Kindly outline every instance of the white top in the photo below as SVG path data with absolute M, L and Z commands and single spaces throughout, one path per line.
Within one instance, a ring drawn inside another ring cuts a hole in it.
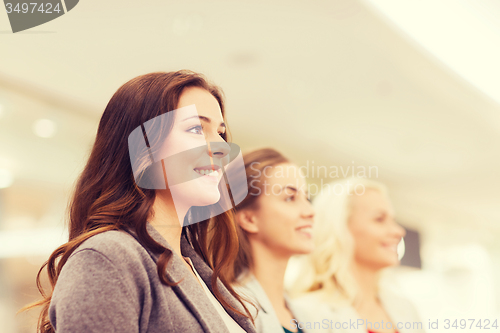
M 190 257 L 183 257 L 186 261 L 191 267 L 202 287 L 205 292 L 224 322 L 228 329 L 232 333 L 246 333 L 246 331 L 242 329 L 236 321 L 231 317 L 229 315 L 222 306 L 212 293 L 203 280 L 199 275 L 191 261 Z
M 283 333 L 284 331 L 282 326 L 266 293 L 258 281 L 253 274 L 246 272 L 241 275 L 238 279 L 239 284 L 233 285 L 233 288 L 241 295 L 242 295 L 251 302 L 256 305 L 257 309 L 250 304 L 247 306 L 255 319 L 256 328 L 258 333 Z M 297 327 L 300 322 L 307 320 L 307 316 L 304 316 L 304 310 L 301 305 L 289 300 L 285 294 L 284 296 L 286 305 L 295 319 L 286 328 L 291 331 L 297 331 Z M 322 333 L 329 333 L 333 331 L 321 329 L 317 331 L 304 328 L 303 329 L 301 324 L 302 332 L 307 333 L 321 332 Z
M 376 333 L 377 329 L 376 323 L 369 324 L 360 318 L 356 310 L 351 306 L 340 307 L 335 309 L 324 303 L 320 293 L 316 292 L 312 292 L 296 299 L 293 301 L 301 304 L 302 308 L 307 310 L 303 314 L 306 321 L 311 325 L 318 324 L 318 328 L 326 317 L 327 321 L 327 326 L 336 333 L 367 333 L 367 327 Z M 379 298 L 394 325 L 399 325 L 397 331 L 400 333 L 425 333 L 425 328 L 428 322 L 423 322 L 411 302 L 393 293 L 387 292 L 379 293 Z

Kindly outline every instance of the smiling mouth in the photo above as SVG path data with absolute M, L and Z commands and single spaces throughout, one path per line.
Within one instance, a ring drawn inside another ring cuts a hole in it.
M 220 173 L 220 167 L 216 165 L 209 165 L 211 166 L 206 166 L 193 169 L 196 172 L 201 175 L 216 177 L 218 177 Z
M 395 253 L 397 253 L 398 244 L 392 245 L 394 244 L 383 244 L 382 246 L 386 249 L 391 251 Z
M 296 230 L 303 234 L 308 235 L 306 236 L 312 237 L 312 226 L 303 226 L 296 229 Z

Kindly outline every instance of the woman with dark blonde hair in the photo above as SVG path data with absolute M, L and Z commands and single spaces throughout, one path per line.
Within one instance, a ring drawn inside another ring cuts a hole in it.
M 299 168 L 280 153 L 272 149 L 261 149 L 243 155 L 249 192 L 247 196 L 236 208 L 236 218 L 240 239 L 240 246 L 235 266 L 234 283 L 239 291 L 252 303 L 257 305 L 256 327 L 258 332 L 301 332 L 299 325 L 300 312 L 299 308 L 286 299 L 284 285 L 284 275 L 289 260 L 293 255 L 310 253 L 314 247 L 311 232 L 313 223 L 314 211 L 309 201 L 306 181 Z
M 175 72 L 146 74 L 135 78 L 126 83 L 114 94 L 103 113 L 90 157 L 77 183 L 70 207 L 69 226 L 69 241 L 54 252 L 38 273 L 37 282 L 44 299 L 28 307 L 42 306 L 38 332 L 255 332 L 249 312 L 229 283 L 233 279 L 234 263 L 238 247 L 237 233 L 230 210 L 219 209 L 228 189 L 222 177 L 222 167 L 227 163 L 228 149 L 224 103 L 221 90 L 199 74 L 184 70 Z M 46 267 L 52 290 L 46 295 L 40 283 L 41 273 Z
M 380 286 L 381 271 L 399 264 L 398 248 L 405 234 L 405 229 L 396 222 L 394 210 L 385 185 L 377 181 L 361 178 L 350 178 L 327 183 L 314 201 L 317 217 L 314 229 L 315 250 L 301 259 L 296 269 L 301 272 L 290 290 L 308 310 L 311 318 L 318 309 L 327 310 L 326 316 L 332 321 L 332 326 L 340 333 L 425 333 L 422 321 L 413 305 L 405 298 Z

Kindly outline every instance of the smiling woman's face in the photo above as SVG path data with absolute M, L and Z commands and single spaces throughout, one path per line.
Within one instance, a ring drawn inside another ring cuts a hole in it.
M 164 157 L 164 166 L 171 195 L 178 213 L 186 211 L 193 206 L 207 206 L 215 203 L 221 198 L 218 186 L 222 176 L 220 168 L 229 151 L 224 139 L 226 130 L 219 103 L 214 96 L 204 89 L 197 87 L 190 87 L 183 90 L 175 113 L 173 126 L 161 148 L 161 153 Z
M 314 211 L 308 197 L 306 179 L 295 164 L 286 163 L 277 165 L 263 172 L 265 185 L 256 202 L 256 208 L 252 210 L 251 215 L 255 225 L 249 236 L 253 241 L 261 243 L 267 248 L 277 254 L 285 257 L 300 254 L 310 253 L 314 247 L 312 236 L 312 227 L 314 220 Z
M 397 247 L 402 238 L 405 234 L 405 229 L 395 222 L 393 209 L 390 201 L 387 196 L 376 190 L 371 189 L 367 189 L 362 195 L 353 195 L 351 203 L 352 204 L 349 222 L 349 229 L 354 238 L 355 248 L 355 260 L 357 264 L 369 267 L 375 270 L 398 264 L 398 258 Z

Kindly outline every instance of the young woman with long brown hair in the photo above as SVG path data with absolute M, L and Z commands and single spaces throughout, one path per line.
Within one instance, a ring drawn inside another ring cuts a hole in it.
M 233 264 L 238 248 L 237 234 L 230 211 L 201 215 L 191 209 L 217 204 L 227 186 L 222 180 L 221 162 L 228 154 L 224 103 L 221 90 L 202 76 L 189 70 L 165 73 L 152 73 L 137 77 L 126 83 L 113 95 L 103 114 L 89 159 L 79 179 L 70 205 L 69 228 L 69 242 L 57 248 L 37 274 L 37 283 L 44 299 L 28 307 L 42 306 L 38 332 L 255 332 L 247 308 L 229 284 L 234 273 Z M 47 268 L 51 289 L 47 295 L 41 286 L 40 279 L 43 268 Z
M 235 286 L 249 301 L 257 306 L 256 326 L 258 333 L 289 332 L 306 332 L 299 329 L 297 322 L 308 320 L 301 315 L 300 305 L 291 303 L 285 296 L 284 277 L 289 259 L 294 255 L 311 253 L 314 245 L 311 233 L 314 216 L 314 211 L 309 201 L 306 181 L 299 168 L 280 153 L 273 149 L 267 148 L 253 151 L 243 155 L 245 165 L 249 194 L 236 208 L 236 217 L 240 240 L 240 246 L 235 267 Z

